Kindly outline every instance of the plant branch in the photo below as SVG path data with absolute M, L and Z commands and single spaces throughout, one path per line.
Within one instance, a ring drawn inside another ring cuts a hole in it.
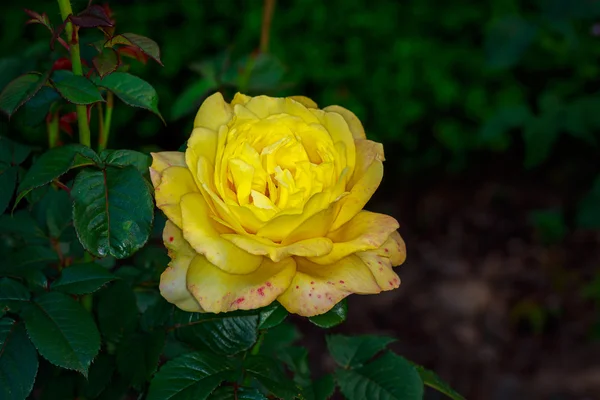
M 69 44 L 70 53 L 72 66 L 72 70 L 75 75 L 83 76 L 83 69 L 81 60 L 77 28 L 73 26 L 71 22 L 66 22 L 65 30 Z M 84 105 L 76 105 L 76 109 L 78 120 L 79 135 L 80 143 L 89 147 L 91 144 L 89 123 L 88 122 L 86 106 Z M 73 14 L 70 2 L 70 0 L 58 0 L 58 4 L 63 21 L 67 21 L 68 17 Z
M 107 91 L 106 100 L 106 108 L 103 121 L 101 124 L 101 128 L 99 136 L 99 144 L 98 142 L 99 151 L 106 149 L 107 144 L 110 133 L 110 129 L 111 125 L 114 101 L 114 97 L 113 92 Z M 103 118 L 100 114 L 98 118 Z
M 267 53 L 269 45 L 270 33 L 271 23 L 275 7 L 276 0 L 264 0 L 263 16 L 262 23 L 260 43 L 260 49 L 259 47 L 261 53 Z

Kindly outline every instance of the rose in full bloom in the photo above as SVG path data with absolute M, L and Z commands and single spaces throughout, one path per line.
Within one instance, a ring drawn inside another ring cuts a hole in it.
M 150 169 L 157 205 L 168 219 L 162 235 L 172 261 L 161 276 L 160 290 L 163 297 L 183 310 L 215 313 L 263 307 L 277 300 L 291 313 L 309 316 L 325 313 L 349 294 L 373 294 L 397 288 L 401 281 L 392 268 L 405 260 L 405 244 L 397 231 L 399 224 L 393 217 L 362 210 L 382 180 L 384 155 L 382 145 L 366 139 L 362 124 L 352 112 L 337 105 L 319 109 L 313 101 L 305 97 L 274 98 L 265 96 L 251 97 L 237 93 L 230 104 L 217 92 L 205 100 L 195 117 L 193 130 L 185 152 L 161 152 L 152 154 L 153 163 Z

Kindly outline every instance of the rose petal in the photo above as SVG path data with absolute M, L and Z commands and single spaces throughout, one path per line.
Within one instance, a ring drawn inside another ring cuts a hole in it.
M 233 233 L 210 217 L 210 209 L 201 193 L 191 193 L 181 199 L 182 220 L 184 237 L 197 252 L 204 255 L 210 262 L 224 271 L 235 274 L 247 274 L 257 269 L 261 263 L 263 257 L 250 254 L 220 236 L 223 233 Z
M 353 218 L 359 211 L 363 209 L 366 204 L 378 187 L 383 177 L 383 165 L 381 161 L 376 160 L 368 167 L 364 174 L 351 189 L 349 194 L 340 200 L 340 211 L 332 226 L 332 230 L 335 230 Z
M 321 237 L 308 239 L 285 245 L 277 244 L 267 239 L 254 236 L 231 234 L 220 235 L 251 254 L 267 256 L 274 262 L 278 262 L 283 259 L 292 256 L 299 256 L 306 257 L 321 256 L 329 253 L 332 249 L 332 242 L 330 239 Z
M 161 275 L 159 288 L 162 296 L 169 302 L 176 305 L 180 309 L 190 312 L 198 312 L 203 310 L 187 288 L 186 277 L 189 266 L 192 260 L 197 254 L 185 240 L 180 229 L 175 226 L 171 221 L 167 221 L 163 233 L 163 241 L 168 250 L 171 261 L 169 265 Z
M 221 93 L 217 92 L 206 98 L 199 109 L 194 120 L 194 128 L 203 127 L 216 131 L 223 125 L 226 125 L 231 119 L 233 115 L 230 105 L 226 103 Z
M 198 255 L 192 262 L 188 270 L 187 277 L 188 288 L 205 311 L 215 313 L 232 311 L 239 309 L 245 310 L 263 307 L 273 302 L 289 285 L 296 271 L 296 265 L 294 259 L 288 258 L 276 264 L 267 258 L 261 257 L 263 261 L 259 268 L 249 274 L 241 275 L 230 274 L 210 263 L 204 256 Z
M 370 166 L 376 161 L 385 161 L 383 146 L 382 144 L 368 140 L 359 139 L 355 140 L 356 152 L 356 165 L 352 177 L 347 185 L 351 188 L 363 177 Z
M 182 227 L 180 206 L 181 198 L 188 193 L 194 193 L 198 191 L 197 187 L 190 172 L 186 167 L 173 166 L 163 170 L 160 179 L 160 183 L 155 190 L 155 200 L 157 207 L 161 209 L 169 219 L 175 223 L 178 227 Z
M 351 293 L 366 294 L 380 293 L 381 289 L 368 268 L 357 256 L 353 255 L 329 265 L 319 265 L 302 258 L 296 258 L 297 266 L 297 272 L 289 287 L 277 300 L 291 313 L 295 313 L 304 316 L 313 316 L 327 312 L 336 304 Z
M 334 263 L 343 258 L 356 252 L 370 250 L 379 248 L 399 226 L 398 222 L 394 218 L 387 215 L 365 211 L 361 211 L 352 219 L 337 230 L 332 232 L 327 235 L 333 242 L 333 246 L 332 250 L 329 254 L 319 257 L 311 257 L 309 260 L 315 263 L 325 265 Z
M 340 114 L 344 118 L 348 125 L 354 139 L 366 139 L 366 135 L 362 124 L 358 117 L 354 113 L 347 109 L 340 106 L 334 105 L 323 108 L 323 110 L 327 112 L 334 112 Z
M 304 96 L 288 96 L 288 98 L 292 99 L 300 103 L 306 107 L 307 108 L 318 108 L 318 106 L 316 102 L 309 98 Z

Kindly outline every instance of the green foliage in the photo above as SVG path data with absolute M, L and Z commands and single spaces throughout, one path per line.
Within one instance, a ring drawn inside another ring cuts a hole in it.
M 25 399 L 32 389 L 38 368 L 38 360 L 36 351 L 28 338 L 22 323 L 19 323 L 9 317 L 4 317 L 0 319 L 0 348 L 3 350 L 0 353 L 0 398 L 8 400 L 18 400 Z
M 329 311 L 324 314 L 308 318 L 312 323 L 322 328 L 331 328 L 340 324 L 346 320 L 347 316 L 347 303 L 346 298 L 338 303 Z
M 51 78 L 51 81 L 54 87 L 61 96 L 70 103 L 84 105 L 91 104 L 103 101 L 103 99 L 98 88 L 88 79 L 82 76 L 74 75 L 71 71 L 65 70 L 59 70 L 54 72 Z
M 45 77 L 47 80 L 47 77 L 37 73 L 28 73 L 17 78 L 11 82 L 4 88 L 0 94 L 0 110 L 10 117 L 12 115 L 25 103 L 37 93 L 45 83 Z
M 52 283 L 52 289 L 70 294 L 77 295 L 92 293 L 99 289 L 107 283 L 117 278 L 98 263 L 87 263 L 72 265 L 62 271 L 60 278 Z

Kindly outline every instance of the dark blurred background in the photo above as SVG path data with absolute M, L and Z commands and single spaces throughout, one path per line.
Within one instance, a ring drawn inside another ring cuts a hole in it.
M 239 89 L 251 94 L 306 95 L 322 106 L 339 104 L 355 112 L 365 125 L 368 137 L 384 143 L 387 157 L 384 182 L 367 208 L 392 214 L 399 220 L 408 251 L 408 261 L 398 269 L 403 282 L 401 289 L 378 296 L 353 296 L 349 302 L 351 318 L 335 331 L 350 333 L 383 333 L 398 337 L 397 351 L 435 371 L 469 399 L 600 399 L 600 182 L 600 74 L 600 1 L 594 0 L 387 1 L 347 0 L 278 1 L 272 22 L 268 54 L 258 52 L 263 14 L 263 1 L 153 0 L 110 2 L 120 33 L 133 32 L 151 37 L 161 46 L 163 66 L 132 61 L 132 71 L 154 85 L 160 97 L 159 107 L 168 124 L 164 125 L 155 115 L 116 103 L 109 148 L 176 150 L 189 136 L 194 113 L 204 97 L 218 89 L 230 96 Z M 0 88 L 20 73 L 51 66 L 60 53 L 49 53 L 49 33 L 40 25 L 26 26 L 23 7 L 47 12 L 53 22 L 59 23 L 58 7 L 51 1 L 31 0 L 0 5 Z M 47 143 L 44 125 L 33 127 L 25 107 L 8 125 L 5 118 L 0 123 L 0 133 L 42 147 Z M 315 365 L 324 371 L 333 365 L 324 355 L 323 332 L 299 319 L 308 346 L 315 350 Z M 84 9 L 88 1 L 72 1 L 75 12 Z M 83 57 L 92 57 L 95 51 L 88 45 Z M 82 41 L 97 38 L 85 32 Z M 443 396 L 429 393 L 431 400 Z

